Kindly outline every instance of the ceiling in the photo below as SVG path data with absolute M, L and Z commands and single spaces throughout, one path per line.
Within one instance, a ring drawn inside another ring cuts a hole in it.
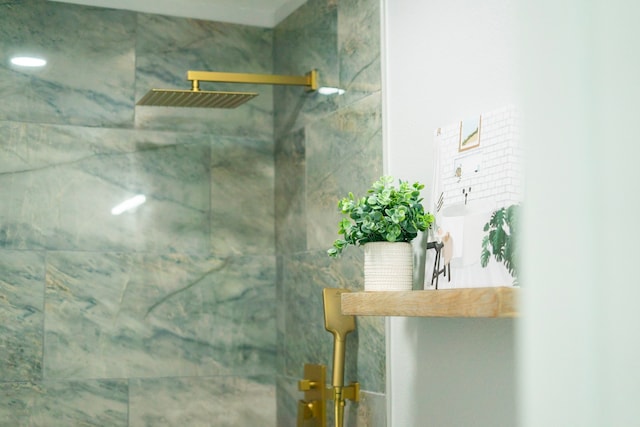
M 128 10 L 151 13 L 233 23 L 272 28 L 307 0 L 51 0 L 85 5 Z

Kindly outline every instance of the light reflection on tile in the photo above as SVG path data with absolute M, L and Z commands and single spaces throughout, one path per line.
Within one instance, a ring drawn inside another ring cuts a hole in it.
M 0 146 L 0 198 L 6 202 L 0 205 L 0 246 L 18 249 L 43 249 L 121 250 L 160 252 L 171 251 L 202 252 L 208 249 L 209 171 L 209 136 L 160 132 L 139 132 L 122 130 L 0 122 L 0 134 L 6 135 L 6 143 Z M 148 201 L 136 211 L 115 216 L 110 213 L 113 207 L 137 194 L 144 194 Z
M 132 127 L 133 123 L 133 99 L 135 55 L 134 49 L 135 33 L 135 14 L 131 12 L 71 5 L 55 2 L 33 0 L 4 1 L 0 5 L 0 51 L 8 57 L 15 55 L 34 52 L 46 58 L 48 63 L 43 69 L 31 70 L 11 65 L 5 60 L 0 62 L 0 91 L 3 101 L 0 105 L 0 120 L 9 120 L 99 126 Z

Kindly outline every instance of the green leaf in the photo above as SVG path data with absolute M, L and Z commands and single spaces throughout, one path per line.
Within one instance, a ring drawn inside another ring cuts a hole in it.
M 483 267 L 487 267 L 491 254 L 487 249 L 483 249 L 481 252 L 481 257 L 480 259 L 482 268 Z
M 486 234 L 483 238 L 482 242 L 481 263 L 483 267 L 487 267 L 491 253 L 498 262 L 503 262 L 505 266 L 514 279 L 514 283 L 518 283 L 518 261 L 517 244 L 518 226 L 520 205 L 512 205 L 508 207 L 504 207 L 493 212 L 489 220 L 485 225 L 483 229 Z
M 343 216 L 339 223 L 338 233 L 343 236 L 344 244 L 339 247 L 334 247 L 329 255 L 333 256 L 341 253 L 347 245 L 360 245 L 367 242 L 380 241 L 399 241 L 408 242 L 416 238 L 418 232 L 427 230 L 435 220 L 432 214 L 426 213 L 421 203 L 420 191 L 426 187 L 418 182 L 411 184 L 407 181 L 400 180 L 397 186 L 393 186 L 393 176 L 381 176 L 367 191 L 367 196 L 357 197 L 351 192 L 346 197 L 339 200 L 338 207 Z

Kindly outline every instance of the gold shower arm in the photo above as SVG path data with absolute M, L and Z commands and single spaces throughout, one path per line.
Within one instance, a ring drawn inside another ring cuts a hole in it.
M 317 70 L 313 70 L 303 76 L 276 75 L 264 74 L 238 73 L 221 72 L 199 71 L 187 71 L 187 79 L 192 81 L 192 90 L 199 91 L 199 81 L 233 83 L 261 84 L 303 86 L 307 88 L 307 91 L 314 91 L 318 89 L 318 74 Z

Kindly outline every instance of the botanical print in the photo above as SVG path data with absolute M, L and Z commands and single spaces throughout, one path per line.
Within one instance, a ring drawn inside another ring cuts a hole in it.
M 458 151 L 460 152 L 474 148 L 479 146 L 480 144 L 481 120 L 481 116 L 463 120 L 460 123 L 460 135 Z

